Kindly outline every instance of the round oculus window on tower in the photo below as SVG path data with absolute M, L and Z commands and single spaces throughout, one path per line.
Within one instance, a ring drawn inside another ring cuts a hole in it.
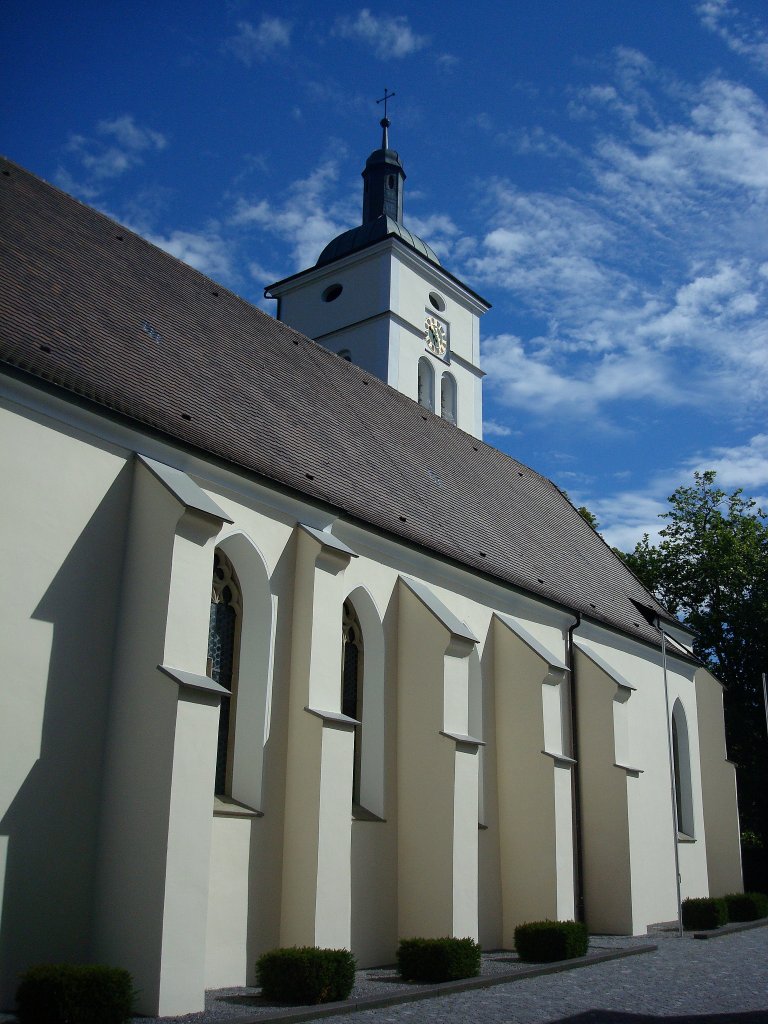
M 441 311 L 445 311 L 445 302 L 438 293 L 434 292 L 429 292 L 429 300 L 431 304 L 436 310 Z
M 341 294 L 343 290 L 343 286 L 339 283 L 331 284 L 321 293 L 321 300 L 327 303 L 335 301 Z

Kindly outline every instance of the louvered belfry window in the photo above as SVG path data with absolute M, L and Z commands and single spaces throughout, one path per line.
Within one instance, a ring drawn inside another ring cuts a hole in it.
M 241 608 L 240 591 L 234 570 L 229 560 L 221 551 L 215 551 L 208 639 L 208 675 L 229 691 L 230 695 L 221 697 L 215 784 L 215 794 L 224 794 L 227 790 L 227 780 L 232 712 L 232 694 L 235 687 L 237 652 Z

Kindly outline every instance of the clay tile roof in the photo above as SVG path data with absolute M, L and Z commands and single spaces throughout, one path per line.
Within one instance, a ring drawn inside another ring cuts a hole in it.
M 128 230 L 4 159 L 0 164 L 0 358 L 6 365 L 202 452 L 296 491 L 339 512 L 481 573 L 649 641 L 658 642 L 659 633 L 639 614 L 633 601 L 665 613 L 550 480 L 436 416 L 356 366 L 336 356 Z

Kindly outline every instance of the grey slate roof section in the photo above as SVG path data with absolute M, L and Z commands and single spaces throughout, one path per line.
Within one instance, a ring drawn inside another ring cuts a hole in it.
M 564 660 L 542 643 L 512 617 L 502 613 L 496 612 L 496 617 L 513 632 L 536 654 L 550 666 L 565 671 L 570 671 Z
M 137 453 L 137 460 L 148 468 L 151 473 L 162 483 L 185 508 L 189 508 L 213 517 L 227 523 L 233 522 L 209 496 L 185 473 L 152 459 Z
M 209 693 L 215 696 L 230 696 L 230 691 L 209 677 L 185 671 L 161 664 L 157 666 L 160 671 L 184 688 Z
M 446 606 L 427 586 L 418 581 L 400 576 L 401 581 L 444 626 L 456 638 L 467 640 L 473 643 L 477 643 L 478 639 L 465 623 L 456 616 Z
M 524 591 L 658 646 L 660 634 L 635 608 L 632 598 L 668 615 L 549 480 L 424 409 L 415 402 L 284 325 L 126 229 L 9 162 L 0 160 L 0 358 L 10 373 L 56 391 L 251 476 L 304 496 L 309 502 L 513 588 Z
M 625 677 L 615 669 L 601 656 L 591 649 L 578 638 L 574 637 L 574 644 L 582 653 L 615 682 L 618 686 L 631 691 L 636 691 L 637 687 L 627 681 Z

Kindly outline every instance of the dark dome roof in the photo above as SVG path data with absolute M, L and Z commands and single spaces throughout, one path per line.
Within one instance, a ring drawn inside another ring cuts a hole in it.
M 396 237 L 435 264 L 440 265 L 440 261 L 434 251 L 421 239 L 400 223 L 384 214 L 377 218 L 345 232 L 333 239 L 322 251 L 316 265 L 321 266 L 331 263 L 343 257 L 372 245 L 388 237 Z

